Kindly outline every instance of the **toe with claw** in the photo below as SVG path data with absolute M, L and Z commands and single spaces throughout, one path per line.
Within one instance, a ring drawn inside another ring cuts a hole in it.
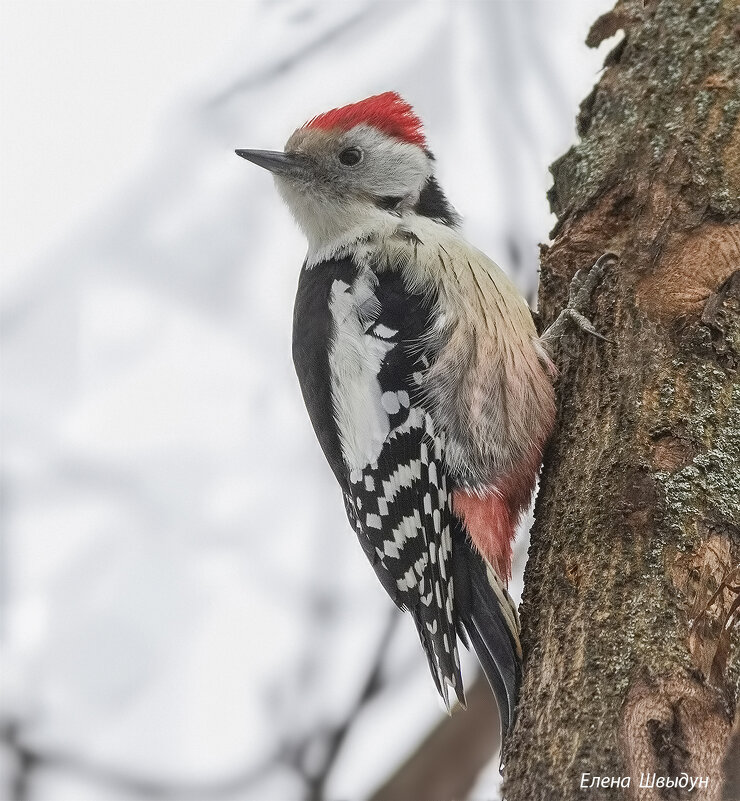
M 543 333 L 540 338 L 540 342 L 549 350 L 565 333 L 569 325 L 573 324 L 590 334 L 602 340 L 610 341 L 597 331 L 583 312 L 587 308 L 594 290 L 601 281 L 607 269 L 618 261 L 619 255 L 609 252 L 602 255 L 588 271 L 579 270 L 572 279 L 569 290 L 568 304 L 560 313 L 557 318 Z

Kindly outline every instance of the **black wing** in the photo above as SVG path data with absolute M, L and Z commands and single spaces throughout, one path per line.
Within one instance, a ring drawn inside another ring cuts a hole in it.
M 389 435 L 378 462 L 353 477 L 345 501 L 348 516 L 381 583 L 396 603 L 412 613 L 438 691 L 449 708 L 448 686 L 452 686 L 459 701 L 465 703 L 456 637 L 460 636 L 466 647 L 469 639 L 496 698 L 499 709 L 502 739 L 512 726 L 521 679 L 521 653 L 518 615 L 504 583 L 471 545 L 460 519 L 452 512 L 449 480 L 443 461 L 444 436 L 435 433 L 430 416 L 412 406 L 407 421 Z
M 434 430 L 431 418 L 419 406 L 410 406 L 405 422 L 391 430 L 377 461 L 350 477 L 350 489 L 345 495 L 345 506 L 362 545 L 382 584 L 399 607 L 410 612 L 415 622 L 437 688 L 449 708 L 448 685 L 453 688 L 459 700 L 464 704 L 464 698 L 457 643 L 457 612 L 455 604 L 452 559 L 452 518 L 447 480 L 442 458 L 443 440 Z

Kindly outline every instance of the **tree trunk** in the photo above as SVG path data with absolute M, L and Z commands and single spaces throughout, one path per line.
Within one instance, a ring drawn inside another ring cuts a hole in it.
M 548 323 L 564 305 L 571 276 L 608 250 L 622 255 L 593 296 L 590 317 L 609 343 L 578 333 L 564 341 L 559 363 L 559 417 L 545 460 L 525 580 L 522 614 L 525 675 L 517 725 L 507 745 L 505 796 L 510 801 L 587 798 L 740 800 L 740 724 L 736 713 L 740 668 L 740 379 L 740 4 L 737 0 L 622 0 L 592 27 L 587 44 L 595 45 L 622 28 L 626 38 L 609 54 L 600 83 L 582 104 L 577 123 L 581 141 L 552 166 L 551 206 L 558 216 L 552 245 L 542 250 L 541 313 Z M 680 776 L 707 782 L 690 793 Z

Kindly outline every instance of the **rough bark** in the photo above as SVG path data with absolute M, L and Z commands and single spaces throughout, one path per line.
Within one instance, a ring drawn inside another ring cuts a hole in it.
M 547 323 L 564 304 L 571 276 L 607 250 L 622 256 L 595 294 L 589 315 L 609 343 L 580 334 L 567 340 L 559 360 L 559 417 L 544 465 L 526 574 L 522 613 L 525 677 L 517 724 L 507 746 L 505 793 L 509 801 L 567 800 L 578 797 L 730 801 L 739 798 L 740 726 L 738 719 L 740 577 L 740 4 L 737 0 L 621 0 L 592 27 L 588 43 L 594 45 L 621 29 L 625 36 L 607 58 L 605 71 L 577 117 L 581 141 L 553 165 L 552 207 L 559 218 L 550 248 L 543 248 L 540 309 Z M 639 788 L 641 773 L 673 779 L 682 775 L 708 779 L 708 787 L 691 793 L 676 787 Z M 630 780 L 630 786 L 579 788 L 583 774 Z

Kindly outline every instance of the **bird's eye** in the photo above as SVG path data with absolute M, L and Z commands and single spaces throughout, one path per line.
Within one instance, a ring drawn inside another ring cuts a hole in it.
M 339 161 L 346 166 L 354 166 L 360 163 L 363 158 L 363 153 L 358 147 L 349 147 L 340 152 L 339 157 Z

